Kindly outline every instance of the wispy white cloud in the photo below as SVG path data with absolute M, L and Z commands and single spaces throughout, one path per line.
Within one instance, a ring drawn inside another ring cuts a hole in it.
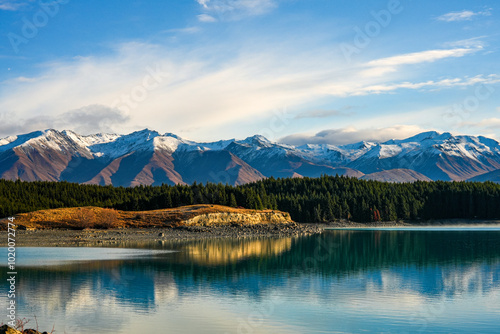
M 199 132 L 201 136 L 206 135 L 216 127 L 223 128 L 229 123 L 254 118 L 263 117 L 271 111 L 313 100 L 323 93 L 319 88 L 328 78 L 323 77 L 328 68 L 326 56 L 297 53 L 289 57 L 290 63 L 285 66 L 281 61 L 288 52 L 278 53 L 260 48 L 254 52 L 244 52 L 221 63 L 211 56 L 220 46 L 202 47 L 196 50 L 173 50 L 163 46 L 138 43 L 127 43 L 120 46 L 108 56 L 94 57 L 80 57 L 67 61 L 45 64 L 42 72 L 28 80 L 19 78 L 0 83 L 0 113 L 9 113 L 15 122 L 25 119 L 29 119 L 38 114 L 54 117 L 67 111 L 96 104 L 117 108 L 130 115 L 130 121 L 121 127 L 123 132 L 148 126 L 164 132 L 196 127 L 202 127 L 206 133 Z M 310 68 L 309 63 L 312 59 L 318 68 Z
M 196 0 L 205 12 L 208 17 L 217 18 L 217 20 L 235 20 L 250 16 L 260 15 L 265 14 L 277 7 L 276 0 Z M 205 22 L 215 22 L 213 21 L 202 21 Z M 198 16 L 199 20 L 200 16 Z
M 415 64 L 427 62 L 433 62 L 440 59 L 452 57 L 461 57 L 469 53 L 474 52 L 478 50 L 467 48 L 458 48 L 456 49 L 432 50 L 424 51 L 399 55 L 375 60 L 368 62 L 366 66 L 397 66 L 411 64 Z
M 16 11 L 23 8 L 28 5 L 31 1 L 21 0 L 0 0 L 0 10 L 12 11 Z
M 469 78 L 463 78 L 443 79 L 438 81 L 428 80 L 430 81 L 411 83 L 413 82 L 406 82 L 391 84 L 380 84 L 362 87 L 360 87 L 352 91 L 349 95 L 361 95 L 385 93 L 401 89 L 419 89 L 428 88 L 433 89 L 457 87 L 464 87 L 479 84 L 495 84 L 500 82 L 500 76 L 496 74 L 492 74 L 487 76 L 480 75 Z
M 327 118 L 335 116 L 346 116 L 347 114 L 348 113 L 338 110 L 320 110 L 316 109 L 318 110 L 311 110 L 299 113 L 294 117 L 295 119 L 316 118 Z
M 488 9 L 488 10 L 476 12 L 468 10 L 447 13 L 436 18 L 438 19 L 436 20 L 448 22 L 465 21 L 471 20 L 475 17 L 480 16 L 487 16 L 491 15 L 491 9 Z
M 475 52 L 480 48 L 473 49 L 463 48 L 429 50 L 413 53 L 397 55 L 373 60 L 352 66 L 351 68 L 342 70 L 342 78 L 333 79 L 325 82 L 321 88 L 325 94 L 342 97 L 386 93 L 393 92 L 399 89 L 437 89 L 472 85 L 478 83 L 496 83 L 499 78 L 496 74 L 485 76 L 477 76 L 473 78 L 452 78 L 414 82 L 407 81 L 397 82 L 399 78 L 406 77 L 409 75 L 416 75 L 411 66 L 419 64 L 434 62 L 444 59 L 462 57 Z M 337 76 L 338 74 L 333 71 L 326 75 Z M 386 73 L 393 74 L 389 77 Z
M 201 31 L 201 29 L 200 27 L 192 26 L 190 27 L 181 28 L 165 30 L 165 32 L 170 33 L 177 33 L 192 34 L 197 33 Z
M 332 129 L 324 130 L 313 135 L 303 134 L 294 134 L 280 139 L 279 142 L 293 145 L 316 144 L 320 144 L 341 145 L 350 144 L 362 141 L 383 142 L 392 139 L 404 139 L 425 131 L 424 129 L 414 125 L 395 125 L 395 126 L 380 128 L 370 128 L 358 129 L 355 127 L 348 127 L 336 129 Z
M 210 0 L 196 0 L 202 7 L 207 8 L 208 8 L 208 2 L 210 2 Z
M 59 129 L 71 129 L 81 134 L 91 134 L 99 132 L 107 133 L 116 132 L 121 125 L 129 121 L 130 117 L 121 111 L 101 105 L 89 105 L 75 110 L 71 110 L 57 115 L 39 115 L 31 116 L 27 118 L 15 119 L 11 115 L 5 114 L 0 114 L 0 133 L 22 133 L 52 128 Z
M 450 42 L 449 42 L 442 44 L 446 47 L 457 48 L 481 49 L 484 48 L 485 44 L 486 43 L 482 40 L 488 36 L 479 36 L 477 37 Z
M 13 80 L 17 82 L 33 82 L 37 80 L 36 78 L 32 78 L 21 76 L 13 79 Z
M 464 56 L 478 51 L 480 47 L 474 48 L 460 48 L 446 49 L 430 50 L 393 56 L 370 61 L 364 65 L 369 68 L 363 72 L 364 75 L 369 76 L 379 76 L 387 73 L 394 72 L 401 66 L 406 65 L 410 65 L 429 62 L 434 62 L 441 59 L 453 57 L 455 58 Z
M 219 21 L 218 20 L 212 16 L 211 16 L 207 14 L 201 14 L 197 16 L 197 17 L 200 22 L 210 23 L 215 22 Z
M 458 125 L 461 127 L 472 128 L 479 128 L 485 130 L 500 130 L 500 118 L 496 118 L 494 117 L 492 118 L 484 119 L 477 122 L 468 121 L 466 122 L 462 122 Z
M 223 63 L 212 55 L 220 50 L 220 45 L 211 45 L 189 50 L 173 49 L 166 46 L 141 43 L 124 43 L 106 56 L 77 58 L 67 61 L 45 64 L 42 72 L 29 78 L 21 77 L 0 83 L 0 113 L 9 113 L 13 121 L 30 119 L 37 115 L 55 116 L 90 105 L 101 105 L 117 108 L 131 117 L 121 125 L 122 131 L 134 130 L 144 127 L 150 127 L 162 132 L 176 132 L 191 128 L 201 128 L 195 134 L 201 138 L 215 137 L 216 129 L 227 129 L 229 124 L 267 118 L 271 111 L 287 107 L 292 108 L 325 98 L 388 93 L 403 89 L 432 89 L 498 82 L 498 76 L 480 76 L 469 78 L 456 78 L 415 82 L 403 81 L 411 71 L 398 71 L 389 79 L 385 77 L 370 77 L 359 75 L 370 65 L 364 64 L 354 64 L 346 69 L 341 59 L 332 59 L 331 51 L 299 50 L 294 39 L 294 46 L 283 44 L 277 52 L 275 46 L 261 45 L 254 50 L 237 52 L 237 56 L 228 56 Z M 396 56 L 372 61 L 367 64 L 395 64 L 399 66 L 416 63 L 415 59 Z M 298 117 L 318 119 L 334 116 L 336 111 L 314 109 Z M 429 57 L 421 57 L 425 61 L 429 61 Z

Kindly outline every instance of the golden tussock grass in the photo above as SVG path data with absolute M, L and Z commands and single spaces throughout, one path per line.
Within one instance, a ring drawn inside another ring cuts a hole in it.
M 171 227 L 181 225 L 183 221 L 203 214 L 224 212 L 246 214 L 253 214 L 257 212 L 278 212 L 280 211 L 266 210 L 261 211 L 227 207 L 218 205 L 192 205 L 176 208 L 147 211 L 125 211 L 96 207 L 82 207 L 66 208 L 43 210 L 19 214 L 15 216 L 15 224 L 23 228 L 32 229 L 99 229 L 122 228 L 145 227 Z M 7 221 L 2 221 L 0 225 L 2 229 L 6 229 Z

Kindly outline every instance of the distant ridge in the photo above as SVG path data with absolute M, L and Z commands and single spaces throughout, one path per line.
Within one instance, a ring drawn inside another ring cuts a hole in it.
M 211 182 L 237 185 L 252 182 L 269 177 L 317 177 L 321 175 L 339 175 L 392 182 L 413 182 L 417 180 L 445 180 L 498 181 L 500 165 L 500 144 L 495 140 L 479 136 L 455 136 L 449 133 L 425 132 L 403 140 L 390 140 L 382 143 L 372 142 L 362 142 L 339 146 L 324 144 L 313 144 L 294 146 L 273 142 L 259 135 L 240 140 L 233 139 L 207 143 L 200 143 L 184 139 L 172 133 L 163 134 L 147 129 L 124 135 L 112 134 L 80 135 L 70 130 L 60 131 L 50 129 L 0 139 L 0 177 L 4 179 L 31 181 L 41 180 L 52 181 L 66 181 L 91 184 L 126 186 L 172 184 L 190 184 L 194 182 Z
M 422 174 L 412 170 L 408 169 L 390 169 L 392 170 L 382 171 L 365 175 L 360 179 L 369 180 L 379 181 L 386 182 L 404 182 L 427 181 L 432 181 L 431 179 Z
M 476 182 L 480 182 L 491 181 L 496 183 L 500 183 L 500 169 L 499 169 L 491 172 L 479 175 L 468 180 L 469 181 Z

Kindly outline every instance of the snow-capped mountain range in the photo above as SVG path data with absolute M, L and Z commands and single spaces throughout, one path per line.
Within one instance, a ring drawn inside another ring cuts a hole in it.
M 371 142 L 362 142 L 341 146 L 312 144 L 300 146 L 293 146 L 272 142 L 258 135 L 241 140 L 225 140 L 209 143 L 199 143 L 183 139 L 171 133 L 162 134 L 148 129 L 125 135 L 109 134 L 81 135 L 71 131 L 58 131 L 51 129 L 0 139 L 0 177 L 6 179 L 32 181 L 38 180 L 74 182 L 92 184 L 124 186 L 171 184 L 190 184 L 194 182 L 219 182 L 231 184 L 242 184 L 270 177 L 315 177 L 325 174 L 332 175 L 336 174 L 375 180 L 398 182 L 409 182 L 417 180 L 471 180 L 500 182 L 500 142 L 480 136 L 454 136 L 449 133 L 426 132 L 403 140 L 391 140 L 383 143 Z

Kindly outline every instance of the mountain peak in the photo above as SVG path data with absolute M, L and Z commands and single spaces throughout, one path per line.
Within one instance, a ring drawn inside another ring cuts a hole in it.
M 270 147 L 273 143 L 263 136 L 261 135 L 253 135 L 255 136 L 248 137 L 240 142 L 244 143 L 260 147 Z
M 64 136 L 64 133 L 54 129 L 50 128 L 43 131 L 41 136 L 42 136 L 49 139 L 51 138 Z
M 183 138 L 182 138 L 177 135 L 173 133 L 168 132 L 163 135 L 163 136 L 167 137 L 171 137 L 179 140 L 183 140 Z
M 78 136 L 78 134 L 71 130 L 63 130 L 61 133 L 67 136 L 71 136 L 75 135 Z
M 421 142 L 426 140 L 435 139 L 441 136 L 441 133 L 440 133 L 436 131 L 426 131 L 428 132 L 423 132 L 408 138 L 407 138 L 401 141 L 404 142 Z M 451 136 L 451 134 L 447 133 L 445 134 L 447 134 Z
M 5 151 L 7 150 L 23 144 L 32 139 L 42 136 L 45 133 L 42 131 L 35 131 L 30 133 L 14 136 L 10 136 L 0 139 L 0 152 Z
M 147 128 L 144 128 L 146 129 L 136 131 L 128 135 L 124 135 L 126 136 L 135 135 L 139 135 L 143 136 L 147 135 L 149 140 L 152 137 L 160 136 L 160 133 L 154 130 L 151 130 Z
M 392 139 L 382 143 L 383 144 L 388 145 L 392 145 L 404 143 L 411 143 L 415 142 L 419 143 L 430 140 L 434 141 L 439 140 L 446 140 L 453 137 L 453 135 L 452 134 L 448 132 L 440 133 L 436 131 L 426 131 L 410 137 L 405 139 L 399 140 Z
M 270 142 L 267 138 L 262 135 L 257 134 L 253 136 L 250 138 L 254 138 L 254 139 L 266 142 Z
M 252 177 L 243 178 L 248 181 L 263 176 L 287 177 L 297 175 L 313 177 L 323 174 L 333 175 L 343 168 L 368 174 L 385 170 L 404 169 L 412 170 L 434 180 L 464 180 L 500 168 L 500 144 L 495 140 L 479 136 L 454 136 L 447 132 L 428 131 L 403 140 L 392 140 L 384 143 L 368 142 L 364 141 L 347 145 L 335 146 L 324 144 L 310 144 L 297 147 L 273 142 L 261 135 L 255 135 L 242 140 L 224 140 L 206 143 L 185 140 L 172 133 L 161 134 L 148 128 L 124 135 L 108 134 L 81 135 L 69 130 L 61 131 L 50 129 L 0 139 L 0 160 L 4 169 L 1 178 L 16 179 L 22 176 L 25 181 L 70 179 L 79 182 L 101 182 L 115 184 L 150 184 L 157 182 L 178 183 L 193 181 L 194 169 L 200 180 L 210 179 L 204 172 L 209 174 L 215 170 L 226 170 L 228 162 L 220 163 L 227 158 L 237 164 L 247 164 L 256 170 Z M 395 173 L 385 173 L 394 179 Z M 144 169 L 141 173 L 137 172 L 143 164 Z M 16 154 L 20 159 L 11 159 Z M 132 168 L 131 163 L 140 164 Z

